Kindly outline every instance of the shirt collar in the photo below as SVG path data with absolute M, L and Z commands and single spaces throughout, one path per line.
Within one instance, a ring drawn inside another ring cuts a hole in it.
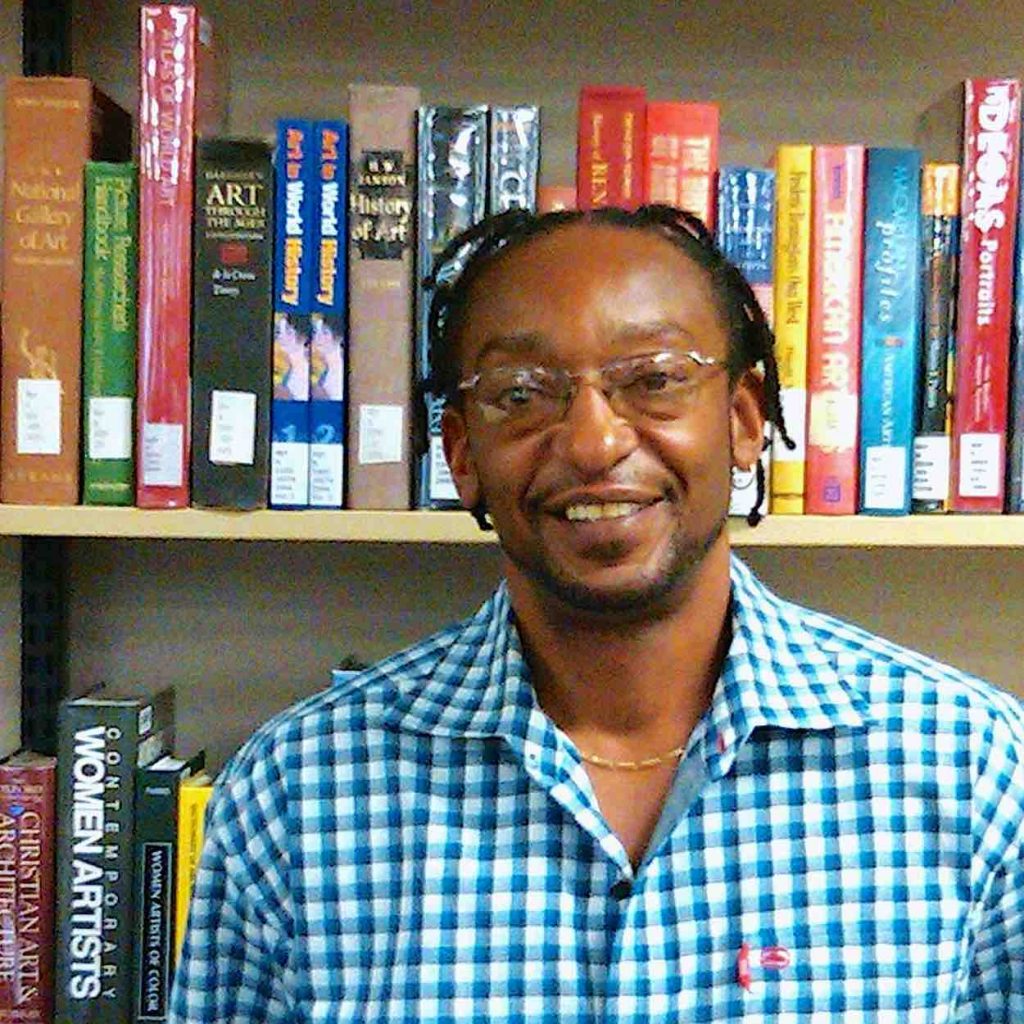
M 732 599 L 732 640 L 712 704 L 689 744 L 701 743 L 712 774 L 727 773 L 740 747 L 759 726 L 806 730 L 863 727 L 869 720 L 867 701 L 840 674 L 837 652 L 825 648 L 803 623 L 802 610 L 770 592 L 735 554 L 731 566 Z M 394 698 L 386 712 L 386 722 L 401 729 L 445 735 L 514 737 L 547 745 L 552 741 L 543 735 L 544 717 L 537 704 L 513 615 L 505 582 L 475 615 L 449 633 L 443 653 L 430 672 L 411 678 L 397 671 L 391 680 L 395 687 Z

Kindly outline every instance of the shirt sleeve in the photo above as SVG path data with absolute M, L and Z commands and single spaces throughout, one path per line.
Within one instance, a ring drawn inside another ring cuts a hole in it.
M 1001 866 L 996 872 L 976 938 L 964 994 L 955 1021 L 959 1024 L 1016 1024 L 1024 1020 L 1024 860 L 1018 855 L 1015 861 Z
M 186 932 L 172 987 L 168 1019 L 171 1024 L 274 1024 L 293 1019 L 290 991 L 289 953 L 291 933 L 291 906 L 287 888 L 289 854 L 283 788 L 272 764 L 258 764 L 247 773 L 235 770 L 232 778 L 217 788 L 211 799 L 202 854 L 195 879 Z

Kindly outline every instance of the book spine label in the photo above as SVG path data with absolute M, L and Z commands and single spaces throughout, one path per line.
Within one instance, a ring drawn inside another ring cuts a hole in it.
M 0 502 L 30 504 L 77 504 L 79 497 L 81 356 L 84 199 L 83 173 L 87 159 L 98 154 L 103 133 L 112 130 L 111 120 L 89 82 L 75 78 L 13 78 L 8 85 L 5 106 L 6 174 L 4 209 L 4 293 L 0 360 Z
M 270 147 L 259 141 L 205 139 L 197 143 L 195 178 L 193 305 L 193 399 L 192 501 L 194 505 L 243 509 L 266 507 L 269 465 L 272 263 L 272 210 L 273 182 Z
M 672 205 L 694 213 L 713 233 L 715 229 L 719 138 L 719 110 L 716 103 L 652 102 L 647 105 L 646 120 L 646 168 L 645 201 Z
M 135 495 L 134 460 L 134 404 L 136 384 L 138 190 L 136 168 L 130 164 L 88 162 L 85 171 L 85 231 L 83 297 L 83 461 L 83 503 L 101 505 L 132 505 Z
M 1020 128 L 1020 83 L 1014 79 L 977 79 L 966 82 L 964 100 L 964 149 L 961 210 L 961 255 L 957 321 L 956 374 L 953 431 L 953 511 L 1002 513 L 1005 493 L 1005 439 L 1008 423 L 1007 414 L 1014 238 L 1017 211 Z
M 415 369 L 418 381 L 425 381 L 431 373 L 428 328 L 430 294 L 421 283 L 433 270 L 435 259 L 455 236 L 483 218 L 486 212 L 487 192 L 487 170 L 488 110 L 483 106 L 466 108 L 423 107 L 418 114 L 418 149 L 417 340 Z M 441 419 L 444 406 L 443 397 L 425 394 L 426 450 L 420 457 L 417 505 L 422 508 L 451 508 L 459 506 L 459 499 L 443 451 L 441 436 Z M 451 272 L 457 271 L 453 261 Z
M 313 244 L 317 157 L 313 122 L 304 120 L 280 120 L 277 125 L 275 205 L 274 285 L 273 370 L 271 425 L 270 506 L 277 508 L 303 508 L 309 506 L 309 426 L 311 314 L 315 279 Z
M 0 764 L 0 1020 L 8 1024 L 50 1024 L 53 1020 L 54 967 L 55 771 L 53 758 L 41 758 L 33 765 Z
M 954 381 L 955 319 L 958 266 L 960 189 L 960 168 L 958 164 L 927 163 L 921 174 L 922 300 L 920 363 L 914 454 L 911 511 L 915 513 L 945 512 L 949 509 L 951 446 L 951 399 Z
M 347 453 L 348 506 L 354 509 L 408 509 L 412 481 L 411 434 L 415 251 L 414 245 L 416 114 L 421 99 L 418 89 L 398 86 L 352 85 L 349 91 L 351 162 L 350 197 L 350 252 L 349 441 Z
M 191 289 L 192 261 L 193 162 L 196 106 L 196 9 L 182 6 L 145 5 L 141 10 L 141 47 L 139 209 L 139 285 L 136 504 L 150 509 L 189 506 Z
M 791 450 L 778 436 L 772 450 L 770 510 L 774 514 L 800 514 L 804 512 L 805 490 L 808 326 L 809 318 L 812 180 L 812 147 L 804 145 L 785 145 L 778 148 L 776 163 L 776 203 L 774 281 L 774 302 L 776 349 L 782 410 L 787 430 L 795 446 Z
M 1014 299 L 1011 344 L 1007 454 L 1007 480 L 1006 511 L 1015 514 L 1024 513 L 1024 231 L 1020 230 L 1024 222 L 1024 211 L 1020 210 L 1024 202 L 1024 189 L 1018 189 L 1018 227 L 1014 257 Z M 1024 146 L 1024 133 L 1022 133 L 1022 146 Z
M 489 168 L 490 188 L 488 213 L 496 214 L 512 209 L 536 210 L 540 148 L 540 109 L 534 105 L 495 106 L 490 109 L 490 143 Z
M 867 154 L 862 337 L 861 443 L 861 472 L 860 511 L 879 514 L 907 514 L 910 509 L 912 461 L 919 355 L 921 299 L 920 255 L 920 156 L 917 150 L 869 149 Z
M 774 247 L 775 175 L 773 171 L 760 168 L 731 166 L 723 168 L 719 178 L 716 225 L 717 241 L 724 254 L 743 274 L 749 282 L 770 326 L 772 320 L 772 282 Z M 753 468 L 748 471 L 733 470 L 729 515 L 749 515 L 757 503 L 757 470 Z M 765 425 L 765 446 L 760 457 L 765 480 L 770 478 L 771 456 L 771 426 Z M 756 509 L 762 516 L 768 513 L 768 496 L 766 492 Z
M 579 208 L 585 210 L 606 206 L 635 209 L 643 202 L 644 180 L 646 98 L 645 89 L 632 87 L 583 86 L 579 100 L 577 173 L 577 199 Z
M 861 298 L 864 190 L 864 146 L 824 146 L 815 147 L 810 314 L 809 326 L 806 499 L 805 510 L 808 514 L 855 514 L 858 500 L 858 442 L 861 336 Z
M 344 392 L 347 322 L 347 263 L 348 211 L 347 207 L 348 125 L 342 121 L 321 121 L 316 124 L 317 174 L 314 226 L 315 285 L 311 323 L 311 347 L 309 489 L 310 507 L 342 508 L 344 489 L 344 443 L 345 423 Z

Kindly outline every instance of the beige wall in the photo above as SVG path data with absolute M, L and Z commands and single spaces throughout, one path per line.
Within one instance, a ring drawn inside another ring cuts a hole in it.
M 544 180 L 571 179 L 576 95 L 582 82 L 644 83 L 653 98 L 706 98 L 722 103 L 723 162 L 765 159 L 779 140 L 860 141 L 877 145 L 910 143 L 915 115 L 957 78 L 970 74 L 1021 72 L 1024 59 L 1016 26 L 1024 24 L 1023 0 L 872 4 L 751 3 L 747 0 L 636 4 L 607 0 L 556 0 L 544 3 L 388 2 L 345 3 L 220 0 L 208 5 L 230 52 L 232 131 L 265 134 L 279 115 L 343 112 L 346 82 L 361 79 L 417 83 L 428 102 L 535 101 L 544 105 Z M 473 608 L 498 572 L 495 549 L 87 540 L 73 543 L 71 647 L 73 683 L 77 688 L 97 678 L 179 684 L 183 744 L 206 743 L 216 761 L 275 709 L 323 684 L 330 665 L 348 652 L 378 656 Z M 843 615 L 1011 687 L 1021 688 L 1024 552 L 761 550 L 748 553 L 752 563 L 787 595 Z M 135 4 L 116 0 L 80 0 L 74 27 L 76 72 L 92 75 L 129 108 L 135 105 Z

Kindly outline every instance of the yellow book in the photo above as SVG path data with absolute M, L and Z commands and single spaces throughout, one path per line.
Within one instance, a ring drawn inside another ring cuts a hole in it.
M 776 514 L 802 514 L 804 510 L 806 455 L 807 358 L 809 317 L 812 198 L 812 145 L 781 145 L 776 152 L 776 211 L 774 265 L 774 325 L 782 409 L 787 430 L 797 447 L 789 449 L 776 432 L 771 464 L 770 512 Z
M 179 788 L 178 827 L 178 847 L 175 885 L 176 959 L 181 949 L 185 933 L 194 877 L 203 845 L 205 810 L 212 791 L 212 778 L 208 773 L 203 772 L 182 781 Z

